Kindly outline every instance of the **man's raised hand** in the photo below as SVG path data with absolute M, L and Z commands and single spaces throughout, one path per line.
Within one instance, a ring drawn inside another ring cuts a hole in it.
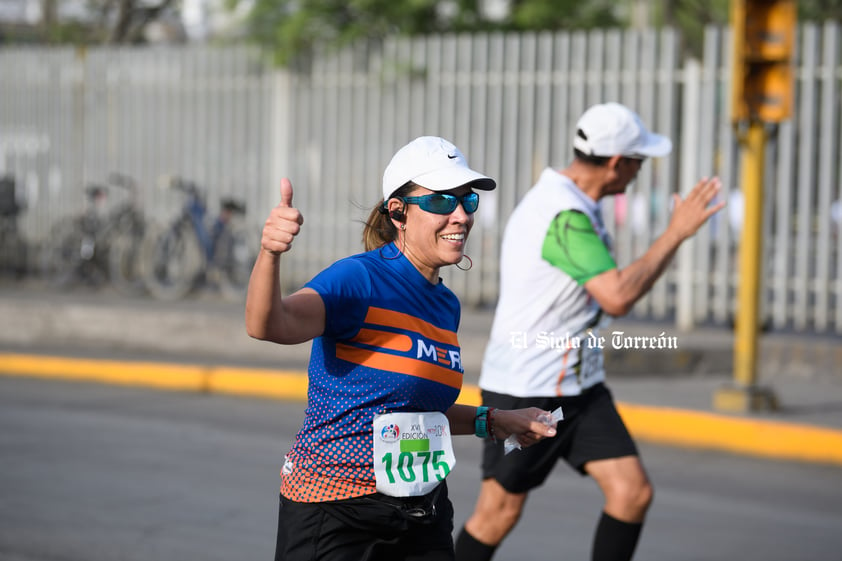
M 721 189 L 721 181 L 716 177 L 711 178 L 701 178 L 684 200 L 677 194 L 673 194 L 673 211 L 669 228 L 677 234 L 682 241 L 690 237 L 714 214 L 725 206 L 725 201 L 715 201 Z

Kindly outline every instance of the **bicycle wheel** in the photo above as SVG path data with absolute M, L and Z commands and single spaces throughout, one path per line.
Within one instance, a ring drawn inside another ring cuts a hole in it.
M 109 250 L 108 258 L 109 276 L 112 284 L 119 292 L 130 295 L 137 295 L 147 290 L 143 279 L 141 263 L 141 251 L 146 229 L 145 224 L 140 216 L 132 215 L 125 217 L 118 225 L 113 235 Z
M 86 274 L 84 270 L 93 254 L 93 245 L 92 236 L 85 232 L 83 223 L 78 217 L 64 217 L 51 228 L 47 239 L 42 247 L 39 264 L 41 276 L 48 284 L 58 287 L 63 287 L 80 278 Z
M 185 297 L 195 286 L 200 275 L 205 267 L 205 258 L 190 224 L 182 221 L 163 231 L 153 232 L 144 240 L 141 252 L 142 276 L 147 289 L 152 296 L 161 300 L 175 300 Z
M 232 224 L 220 233 L 216 243 L 213 259 L 213 269 L 216 275 L 221 295 L 226 299 L 235 300 L 242 299 L 246 293 L 250 277 L 257 256 L 258 240 L 247 227 L 237 224 Z
M 24 277 L 27 272 L 28 258 L 28 246 L 18 230 L 16 217 L 8 217 L 0 215 L 0 275 L 9 275 L 15 279 L 20 279 Z

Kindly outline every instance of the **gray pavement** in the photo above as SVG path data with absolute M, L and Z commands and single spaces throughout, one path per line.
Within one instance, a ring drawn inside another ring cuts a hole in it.
M 243 302 L 224 302 L 211 293 L 202 294 L 177 302 L 161 302 L 142 297 L 126 297 L 109 289 L 56 292 L 34 283 L 21 284 L 3 281 L 0 286 L 0 352 L 36 355 L 233 366 L 267 369 L 305 371 L 310 345 L 281 346 L 249 339 L 243 327 Z M 711 407 L 714 391 L 732 381 L 733 332 L 728 328 L 704 327 L 681 333 L 670 323 L 617 320 L 610 328 L 630 336 L 674 336 L 679 348 L 667 350 L 607 350 L 608 383 L 619 401 L 641 406 L 722 415 Z M 776 411 L 723 415 L 729 419 L 756 419 L 837 430 L 830 443 L 842 442 L 842 414 L 842 343 L 839 337 L 780 333 L 764 333 L 759 342 L 757 386 L 768 388 L 777 396 L 780 406 Z M 475 384 L 493 310 L 464 309 L 460 333 L 467 384 Z M 0 374 L 5 369 L 0 356 Z M 842 458 L 842 449 L 835 452 Z
M 216 395 L 152 391 L 142 388 L 0 376 L 0 559 L 7 561 L 202 561 L 271 559 L 275 536 L 280 466 L 301 421 L 302 404 Z M 742 456 L 640 443 L 640 451 L 656 492 L 635 557 L 643 561 L 839 561 L 842 521 L 842 470 L 837 466 L 761 460 Z M 604 499 L 595 483 L 562 463 L 553 470 L 539 492 L 532 494 L 520 523 L 499 549 L 496 560 L 532 561 L 589 559 L 593 530 Z M 461 528 L 477 499 L 482 441 L 472 437 L 453 438 L 457 464 L 448 479 L 456 529 Z

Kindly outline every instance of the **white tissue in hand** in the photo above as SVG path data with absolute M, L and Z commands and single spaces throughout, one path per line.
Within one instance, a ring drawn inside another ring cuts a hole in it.
M 550 426 L 564 419 L 563 412 L 560 406 L 551 413 L 545 413 L 538 417 L 543 422 L 548 426 Z
M 550 426 L 564 419 L 563 412 L 560 406 L 551 413 L 543 413 L 539 415 L 538 420 L 548 426 Z M 515 449 L 522 449 L 516 435 L 512 434 L 504 442 L 504 454 L 508 454 Z
M 521 446 L 517 439 L 516 435 L 512 434 L 504 442 L 504 454 L 508 454 L 516 449 L 521 449 Z

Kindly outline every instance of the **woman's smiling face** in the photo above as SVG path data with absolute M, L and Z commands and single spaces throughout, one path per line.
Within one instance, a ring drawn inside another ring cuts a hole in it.
M 466 212 L 461 203 L 449 214 L 437 214 L 425 211 L 416 204 L 406 204 L 401 200 L 394 198 L 389 201 L 389 211 L 399 210 L 405 214 L 405 228 L 399 230 L 398 246 L 414 266 L 432 283 L 438 283 L 439 269 L 443 266 L 457 264 L 463 259 L 465 244 L 474 222 L 474 215 Z M 471 186 L 467 185 L 448 191 L 438 192 L 459 197 L 472 193 Z M 435 192 L 419 186 L 410 195 L 414 197 L 432 194 Z

